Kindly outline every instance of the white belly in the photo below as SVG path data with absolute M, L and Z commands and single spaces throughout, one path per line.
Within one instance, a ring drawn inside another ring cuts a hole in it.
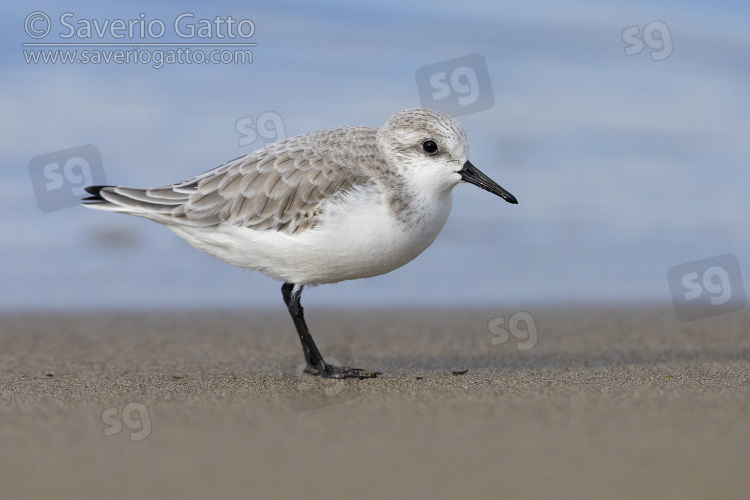
M 411 261 L 432 243 L 444 225 L 451 209 L 451 192 L 447 191 L 443 197 L 419 207 L 421 219 L 412 225 L 397 221 L 380 193 L 374 191 L 354 193 L 324 211 L 325 217 L 316 227 L 293 235 L 270 231 L 262 231 L 225 225 L 214 228 L 196 228 L 185 226 L 169 226 L 173 231 L 198 249 L 236 266 L 260 271 L 276 279 L 298 284 L 311 285 L 375 276 L 389 272 Z

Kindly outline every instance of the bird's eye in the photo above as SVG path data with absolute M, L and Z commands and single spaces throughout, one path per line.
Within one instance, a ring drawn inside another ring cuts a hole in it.
M 438 150 L 438 146 L 436 142 L 433 140 L 427 140 L 422 143 L 422 148 L 426 153 L 430 154 L 434 154 Z

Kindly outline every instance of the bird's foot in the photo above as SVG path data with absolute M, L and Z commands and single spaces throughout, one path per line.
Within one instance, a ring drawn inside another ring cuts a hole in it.
M 323 361 L 316 365 L 308 365 L 304 371 L 308 374 L 325 378 L 339 379 L 352 378 L 364 379 L 367 378 L 375 378 L 383 373 L 377 372 L 369 372 L 359 368 L 341 367 L 329 364 Z

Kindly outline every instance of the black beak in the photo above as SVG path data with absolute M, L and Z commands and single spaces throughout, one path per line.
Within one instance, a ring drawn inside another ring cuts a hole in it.
M 492 180 L 467 160 L 462 169 L 458 171 L 463 181 L 468 182 L 499 196 L 509 203 L 514 204 L 518 203 L 517 199 L 510 193 Z

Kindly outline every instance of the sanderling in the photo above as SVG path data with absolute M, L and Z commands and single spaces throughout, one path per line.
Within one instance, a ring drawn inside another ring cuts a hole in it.
M 305 323 L 300 297 L 304 286 L 377 276 L 405 265 L 430 246 L 446 222 L 452 203 L 452 190 L 459 182 L 469 182 L 516 205 L 516 198 L 468 162 L 469 142 L 461 125 L 447 115 L 429 109 L 411 109 L 394 114 L 381 128 L 354 126 L 314 132 L 286 139 L 239 157 L 192 179 L 159 188 L 141 189 L 116 186 L 92 186 L 85 189 L 93 196 L 83 199 L 86 207 L 141 216 L 165 225 L 196 248 L 233 265 L 260 271 L 283 282 L 282 294 L 301 341 L 307 365 L 306 372 L 328 378 L 375 377 L 381 373 L 327 364 L 317 348 Z

